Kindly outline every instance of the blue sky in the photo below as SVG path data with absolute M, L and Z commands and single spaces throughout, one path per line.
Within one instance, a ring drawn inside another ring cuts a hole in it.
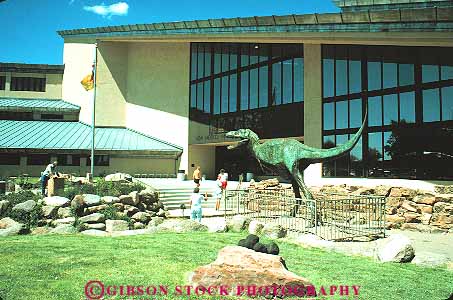
M 62 64 L 63 48 L 63 40 L 55 31 L 64 29 L 72 29 L 116 25 L 162 22 L 216 18 L 315 13 L 335 12 L 339 9 L 329 0 L 231 0 L 227 1 L 215 0 L 71 0 L 7 0 L 0 3 L 0 22 L 2 26 L 2 44 L 0 52 L 0 62 L 40 63 L 45 64 Z

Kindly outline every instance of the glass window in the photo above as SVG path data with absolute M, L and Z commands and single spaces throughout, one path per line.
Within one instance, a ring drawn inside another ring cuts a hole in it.
M 363 176 L 363 156 L 362 152 L 363 152 L 362 136 L 357 143 L 351 151 L 349 157 L 350 155 L 350 176 L 358 177 L 359 176 Z
M 272 104 L 275 105 L 280 105 L 282 102 L 281 97 L 282 93 L 281 80 L 281 62 L 277 62 L 279 63 L 274 63 L 272 66 Z
M 197 109 L 199 110 L 203 110 L 203 82 L 201 82 L 197 84 Z
M 323 136 L 323 148 L 326 149 L 332 148 L 335 147 L 335 136 L 333 135 Z
M 214 74 L 217 74 L 221 72 L 221 46 L 219 45 L 215 45 L 214 50 L 215 51 L 214 56 Z
M 204 56 L 203 45 L 199 45 L 198 52 L 198 56 L 197 61 L 198 65 L 197 78 L 201 78 L 204 77 Z
M 250 109 L 254 109 L 258 107 L 258 69 L 254 69 L 250 70 Z
M 359 140 L 357 143 L 351 151 L 350 154 L 351 161 L 362 161 L 362 156 L 363 158 L 362 151 L 362 138 L 361 136 Z M 352 135 L 349 137 L 352 138 Z
M 250 65 L 249 64 L 249 45 L 247 44 L 243 44 L 241 47 L 241 65 L 242 67 Z
M 249 106 L 248 102 L 249 98 L 249 73 L 248 71 L 244 71 L 242 72 L 241 73 L 241 98 L 240 106 L 241 110 L 247 110 Z
M 303 101 L 304 93 L 304 83 L 303 79 L 304 73 L 304 65 L 303 58 L 295 58 L 294 61 L 294 102 L 301 102 Z
M 399 85 L 401 86 L 410 85 L 414 84 L 414 65 L 412 64 L 399 64 Z
M 349 157 L 350 156 L 346 155 L 335 160 L 336 174 L 336 176 L 349 176 L 349 170 L 348 166 L 349 164 Z M 336 138 L 336 145 L 340 145 L 345 144 L 348 140 L 348 136 L 349 135 L 346 134 L 342 135 L 337 135 Z
M 191 63 L 191 80 L 197 79 L 197 49 L 198 45 L 196 44 L 192 44 L 192 48 Z
M 0 165 L 20 165 L 20 155 L 16 154 L 5 153 L 1 153 L 0 156 Z
M 335 72 L 336 76 L 336 94 L 337 96 L 342 95 L 344 95 L 348 93 L 348 86 L 347 79 L 348 81 L 347 74 L 348 74 L 347 67 L 347 60 L 343 59 L 337 59 L 336 62 L 336 68 Z
M 205 81 L 204 84 L 204 112 L 210 113 L 210 103 L 211 105 L 210 96 L 210 81 Z
M 361 61 L 355 61 L 351 60 L 350 62 L 349 60 L 349 94 L 361 92 L 362 89 L 361 84 Z
M 334 129 L 334 103 L 324 103 L 323 106 L 323 124 L 324 130 L 330 130 Z
M 376 96 L 378 97 L 370 97 L 368 100 L 368 126 L 382 126 L 382 109 L 381 96 Z
M 453 86 L 449 86 L 451 87 L 446 87 L 441 89 L 442 97 L 442 120 L 453 120 Z
M 259 53 L 259 62 L 267 61 L 269 57 L 269 46 L 265 44 L 261 45 L 260 44 Z
M 422 65 L 422 79 L 423 83 L 430 82 L 438 81 L 439 79 L 439 66 L 437 65 Z
M 431 89 L 429 90 L 423 90 L 423 120 L 424 122 L 428 122 L 439 121 L 440 119 L 440 104 L 439 89 Z
M 214 106 L 213 110 L 214 114 L 219 114 L 220 112 L 220 89 L 221 91 L 220 82 L 220 78 L 218 78 L 214 80 Z
M 252 65 L 258 63 L 259 45 L 256 45 L 252 44 L 250 50 L 250 65 Z
M 287 60 L 282 63 L 283 67 L 283 96 L 283 104 L 292 103 L 292 85 L 293 81 L 292 76 L 292 58 L 291 60 Z
M 343 129 L 348 128 L 348 101 L 339 101 L 341 102 L 336 102 L 336 129 Z
M 397 85 L 397 64 L 395 63 L 383 63 L 383 88 L 389 88 L 396 87 Z
M 205 60 L 204 65 L 204 76 L 209 76 L 211 73 L 211 50 L 210 46 L 206 45 L 205 48 L 206 51 L 204 57 Z
M 403 120 L 407 123 L 414 123 L 415 121 L 415 92 L 409 92 L 405 93 L 401 93 L 400 96 L 400 120 L 403 121 Z
M 398 101 L 397 96 L 396 94 L 392 94 L 390 95 L 386 95 L 383 97 L 384 115 L 384 125 L 390 125 L 393 121 L 398 122 Z
M 268 66 L 264 66 L 259 69 L 259 107 L 267 107 L 268 105 Z
M 225 47 L 222 47 L 222 72 L 225 72 L 229 70 L 229 60 L 230 56 L 229 54 L 229 50 L 227 46 L 223 46 Z
M 51 159 L 51 156 L 48 154 L 33 154 L 28 156 L 27 157 L 27 165 L 40 165 L 45 166 L 49 164 Z
M 392 132 L 385 132 L 383 133 L 384 139 L 384 146 L 389 146 L 390 144 L 390 139 L 392 135 Z M 391 160 L 392 158 L 388 151 L 384 151 L 383 153 L 384 157 L 383 156 L 384 160 Z M 385 147 L 384 148 L 385 150 Z
M 374 162 L 381 161 L 383 156 L 382 141 L 382 132 L 374 132 L 368 134 L 368 141 L 369 145 L 368 148 L 368 161 L 370 162 Z
M 229 77 L 227 76 L 225 76 L 221 78 L 221 112 L 224 113 L 228 112 L 229 108 L 228 97 L 229 99 Z
M 238 58 L 237 49 L 237 45 L 233 44 L 234 45 L 230 45 L 230 56 L 229 60 L 230 62 L 230 70 L 238 69 L 237 68 L 237 62 Z
M 332 59 L 323 59 L 323 98 L 335 96 L 334 95 L 334 74 L 335 76 L 334 69 L 334 60 Z
M 453 66 L 448 66 L 444 65 L 446 66 L 441 66 L 441 80 L 444 80 L 453 79 Z
M 368 90 L 376 90 L 381 89 L 381 63 L 379 62 L 368 62 Z
M 229 111 L 232 112 L 236 112 L 237 110 L 237 76 L 238 75 L 234 74 L 230 76 L 230 94 Z
M 362 100 L 360 99 L 350 100 L 350 115 L 349 113 L 350 119 L 350 128 L 358 128 L 361 126 L 362 122 Z
M 190 107 L 192 108 L 196 108 L 196 92 L 197 94 L 196 84 L 191 84 L 191 92 Z

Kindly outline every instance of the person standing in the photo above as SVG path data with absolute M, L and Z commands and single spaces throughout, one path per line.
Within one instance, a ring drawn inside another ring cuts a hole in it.
M 47 166 L 45 170 L 41 173 L 41 182 L 42 194 L 43 196 L 47 196 L 45 192 L 45 190 L 47 186 L 48 180 L 54 176 L 58 176 L 58 172 L 56 170 L 58 163 L 59 162 L 55 161 L 54 162 L 48 165 Z
M 199 191 L 200 191 L 198 187 L 196 187 L 193 191 L 193 193 L 190 198 L 191 214 L 191 220 L 194 220 L 200 223 L 201 223 L 202 213 L 202 204 L 203 198 L 206 202 L 207 201 L 207 197 L 200 194 Z
M 228 176 L 224 169 L 221 169 L 219 174 L 218 177 L 220 179 L 222 186 L 222 190 L 226 190 L 228 178 Z
M 215 190 L 214 192 L 214 196 L 216 200 L 216 204 L 215 209 L 217 211 L 219 210 L 222 196 L 222 184 L 219 177 L 218 179 L 217 177 Z
M 196 187 L 200 187 L 200 182 L 202 177 L 201 168 L 200 166 L 197 166 L 195 171 L 193 173 L 193 180 L 196 185 Z

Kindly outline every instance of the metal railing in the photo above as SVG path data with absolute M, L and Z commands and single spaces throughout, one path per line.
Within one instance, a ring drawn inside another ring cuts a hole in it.
M 294 197 L 292 190 L 227 190 L 224 198 L 225 210 L 231 213 L 224 215 L 227 220 L 235 214 L 240 214 L 265 223 L 274 223 L 280 225 L 290 233 L 311 233 L 327 240 L 369 240 L 385 236 L 385 197 L 365 195 L 343 195 L 318 193 L 314 195 L 315 200 L 299 199 Z

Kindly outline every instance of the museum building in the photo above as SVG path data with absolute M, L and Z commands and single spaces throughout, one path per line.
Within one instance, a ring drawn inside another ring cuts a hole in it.
M 79 81 L 89 72 L 96 55 L 97 68 L 96 127 L 125 127 L 180 147 L 182 155 L 176 159 L 177 168 L 191 175 L 196 165 L 201 165 L 208 178 L 213 178 L 220 168 L 225 168 L 232 179 L 237 179 L 239 174 L 249 172 L 258 175 L 271 175 L 241 150 L 230 151 L 225 148 L 234 141 L 224 137 L 227 131 L 242 128 L 251 128 L 263 139 L 291 137 L 312 147 L 327 148 L 342 144 L 356 132 L 367 114 L 366 126 L 360 141 L 349 155 L 335 161 L 310 167 L 305 174 L 308 183 L 321 178 L 391 178 L 437 180 L 451 180 L 453 175 L 453 1 L 399 0 L 334 0 L 341 11 L 336 13 L 215 19 L 63 30 L 58 32 L 64 40 L 62 99 L 80 108 L 80 121 L 91 124 L 91 93 L 86 93 Z

